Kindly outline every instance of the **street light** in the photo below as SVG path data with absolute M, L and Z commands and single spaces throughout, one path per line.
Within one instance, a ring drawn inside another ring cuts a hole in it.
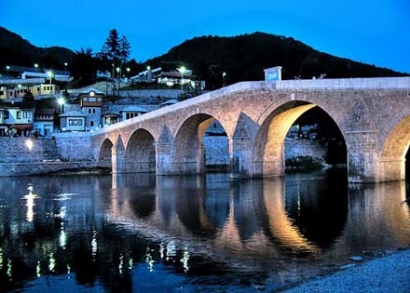
M 179 68 L 176 69 L 181 73 L 181 88 L 183 91 L 183 84 L 184 82 L 183 75 L 186 70 L 187 69 L 183 66 L 182 66 Z
M 63 113 L 64 111 L 64 106 L 65 102 L 64 98 L 60 97 L 57 101 L 60 106 L 60 110 L 61 112 L 59 113 Z
M 7 65 L 6 67 L 7 73 L 7 77 L 9 77 L 9 72 L 10 66 Z
M 67 64 L 68 66 L 67 62 L 64 63 L 65 69 L 65 75 L 67 75 Z
M 38 69 L 39 66 L 36 62 L 34 65 L 36 71 L 37 73 Z
M 223 72 L 222 74 L 223 88 L 225 86 L 225 82 L 226 72 Z
M 49 78 L 49 83 L 51 86 L 52 82 L 53 73 L 50 69 L 47 73 L 47 74 Z

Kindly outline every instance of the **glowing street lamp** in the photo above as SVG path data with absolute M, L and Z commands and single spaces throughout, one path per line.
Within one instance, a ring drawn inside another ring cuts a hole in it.
M 183 66 L 182 66 L 179 68 L 176 69 L 181 73 L 181 88 L 183 91 L 183 84 L 184 82 L 183 75 L 186 70 L 187 69 Z
M 47 72 L 47 77 L 48 75 L 50 82 L 49 83 L 51 86 L 52 82 L 53 73 L 51 70 Z
M 10 66 L 7 65 L 6 67 L 7 73 L 8 78 L 9 76 L 9 72 Z
M 64 98 L 60 97 L 57 101 L 60 106 L 60 110 L 62 114 L 64 111 L 64 106 L 65 102 Z
M 39 66 L 36 62 L 34 65 L 36 71 L 37 73 L 38 69 Z
M 67 67 L 68 63 L 66 62 L 64 63 L 65 69 L 65 75 L 67 75 Z

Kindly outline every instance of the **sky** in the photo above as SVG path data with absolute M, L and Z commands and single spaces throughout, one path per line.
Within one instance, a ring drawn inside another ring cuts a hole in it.
M 0 3 L 0 25 L 24 38 L 37 47 L 62 46 L 75 51 L 91 48 L 93 53 L 100 52 L 110 30 L 115 28 L 121 36 L 125 36 L 131 44 L 131 57 L 140 62 L 165 54 L 172 48 L 189 39 L 202 36 L 234 36 L 259 32 L 291 37 L 325 53 L 410 74 L 410 0 L 348 0 L 338 1 L 310 0 L 218 0 L 196 1 L 180 0 L 174 1 L 154 0 L 64 0 L 11 0 Z

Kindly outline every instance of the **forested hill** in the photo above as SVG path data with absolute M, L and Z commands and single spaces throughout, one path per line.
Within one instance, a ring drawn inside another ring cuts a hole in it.
M 282 74 L 284 79 L 291 79 L 296 77 L 309 78 L 325 73 L 328 78 L 401 76 L 405 74 L 388 69 L 362 63 L 320 52 L 292 38 L 257 32 L 233 37 L 206 36 L 193 38 L 173 48 L 167 53 L 161 56 L 147 61 L 148 65 L 174 70 L 182 64 L 193 71 L 197 78 L 204 80 L 218 87 L 222 84 L 222 73 L 226 73 L 225 82 L 230 84 L 241 81 L 264 80 L 264 69 L 276 66 L 282 66 Z
M 257 32 L 231 37 L 203 36 L 188 40 L 172 48 L 165 54 L 138 64 L 134 59 L 126 63 L 123 67 L 130 67 L 132 73 L 136 73 L 145 69 L 148 64 L 152 68 L 161 67 L 165 70 L 175 70 L 179 67 L 184 66 L 188 69 L 192 70 L 197 80 L 206 80 L 206 89 L 211 90 L 220 87 L 224 84 L 231 84 L 242 81 L 264 80 L 264 69 L 276 66 L 282 66 L 282 75 L 284 79 L 292 79 L 296 77 L 307 78 L 317 77 L 324 73 L 328 78 L 401 76 L 408 75 L 388 69 L 362 63 L 320 52 L 293 38 Z M 105 70 L 95 55 L 96 51 L 90 56 L 66 48 L 53 46 L 45 48 L 36 47 L 20 36 L 0 26 L 0 68 L 10 65 L 32 66 L 36 62 L 44 68 L 64 69 L 64 63 L 68 62 L 68 69 L 73 73 L 73 77 L 81 79 L 83 83 L 94 83 L 96 69 Z M 138 48 L 132 47 L 135 55 L 138 55 Z
M 12 32 L 3 27 L 0 26 L 0 66 L 3 68 L 8 65 L 33 66 L 34 62 L 40 64 L 45 68 L 64 69 L 64 62 L 70 62 L 75 54 L 72 50 L 66 48 L 54 46 L 44 48 L 40 48 L 33 45 L 28 41 L 24 39 L 19 35 Z

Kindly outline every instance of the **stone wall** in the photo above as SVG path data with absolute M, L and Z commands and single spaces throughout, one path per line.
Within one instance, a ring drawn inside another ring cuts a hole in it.
M 19 176 L 41 174 L 56 172 L 64 170 L 76 170 L 80 169 L 102 167 L 94 160 L 92 155 L 94 151 L 91 146 L 91 133 L 55 133 L 53 138 L 10 137 L 0 137 L 0 176 Z
M 91 132 L 80 132 L 76 133 L 70 132 L 65 132 L 63 133 L 55 133 L 54 135 L 59 155 L 61 160 L 68 161 L 94 161 L 94 151 L 92 147 Z
M 306 156 L 316 158 L 323 160 L 327 157 L 327 151 L 328 150 L 326 145 L 321 145 L 318 141 L 306 139 L 296 139 L 286 138 L 285 143 L 285 159 L 295 158 L 296 157 Z
M 0 137 L 0 163 L 22 163 L 41 162 L 47 160 L 56 160 L 60 158 L 55 140 L 50 138 L 42 138 L 20 137 Z
M 227 136 L 205 136 L 204 139 L 205 152 L 206 164 L 208 166 L 214 166 L 229 165 L 230 161 L 229 156 L 229 148 L 228 144 L 229 144 Z

